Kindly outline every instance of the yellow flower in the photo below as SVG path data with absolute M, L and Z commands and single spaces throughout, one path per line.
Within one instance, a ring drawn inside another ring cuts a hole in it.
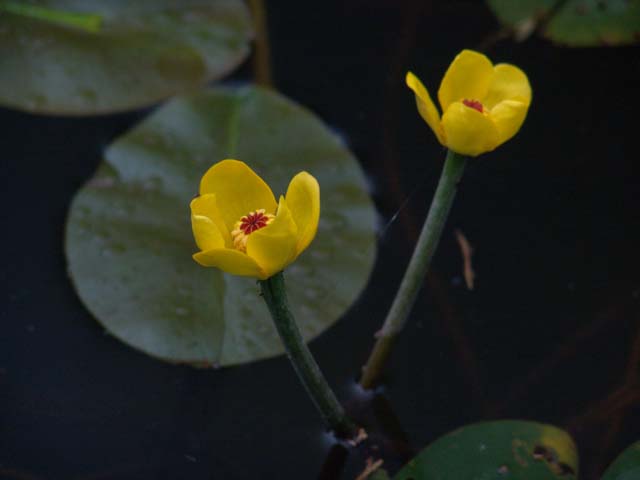
M 216 267 L 231 274 L 254 277 L 264 280 L 279 272 L 296 259 L 307 247 L 316 235 L 320 211 L 320 193 L 318 183 L 314 177 L 305 172 L 298 173 L 291 181 L 285 196 L 281 196 L 277 204 L 271 189 L 257 174 L 241 161 L 228 159 L 215 164 L 202 177 L 200 185 L 200 195 L 191 201 L 191 216 L 193 233 L 197 244 L 201 251 L 193 255 L 194 260 L 203 266 Z
M 438 99 L 443 113 L 441 117 L 427 90 L 418 78 L 411 72 L 407 72 L 406 83 L 415 94 L 419 113 L 433 131 L 441 144 L 462 155 L 476 156 L 494 149 L 511 138 L 517 133 L 524 121 L 531 101 L 531 89 L 526 74 L 516 67 L 508 64 L 493 65 L 485 55 L 469 50 L 463 50 L 452 62 L 442 80 L 438 93 Z

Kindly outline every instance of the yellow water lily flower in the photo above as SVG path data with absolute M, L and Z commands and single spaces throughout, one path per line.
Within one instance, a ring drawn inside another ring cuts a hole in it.
M 443 113 L 442 118 L 423 83 L 412 72 L 408 72 L 406 78 L 407 85 L 415 94 L 419 113 L 433 131 L 440 143 L 457 153 L 474 157 L 494 149 L 514 136 L 523 124 L 531 101 L 531 88 L 525 73 L 515 66 L 508 64 L 498 64 L 494 66 L 485 55 L 471 50 L 464 50 L 455 57 L 442 80 L 438 93 L 438 99 Z
M 199 196 L 191 201 L 192 228 L 196 243 L 201 251 L 193 255 L 194 260 L 203 266 L 216 267 L 231 274 L 253 277 L 264 280 L 281 271 L 298 257 L 308 246 L 316 235 L 320 211 L 320 192 L 318 182 L 308 172 L 301 172 L 294 176 L 289 185 L 285 196 L 281 196 L 277 203 L 269 186 L 246 164 L 238 160 L 226 159 L 212 166 L 201 179 Z

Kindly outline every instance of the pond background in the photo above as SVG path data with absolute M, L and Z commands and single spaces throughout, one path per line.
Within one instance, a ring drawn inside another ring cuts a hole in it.
M 355 1 L 315 3 L 280 1 L 268 10 L 274 84 L 279 91 L 311 109 L 343 136 L 368 175 L 383 226 L 400 209 L 398 217 L 382 234 L 376 267 L 365 293 L 341 321 L 310 344 L 314 355 L 350 411 L 365 422 L 392 472 L 413 453 L 450 430 L 485 419 L 520 418 L 551 423 L 567 429 L 577 442 L 581 459 L 581 479 L 596 479 L 605 465 L 640 435 L 640 294 L 638 128 L 640 69 L 639 47 L 566 49 L 534 36 L 520 44 L 507 40 L 486 44 L 500 26 L 483 2 Z M 334 478 L 343 466 L 343 478 L 352 479 L 363 469 L 366 447 L 349 455 L 334 447 L 285 357 L 227 369 L 205 371 L 160 363 L 109 337 L 79 302 L 67 277 L 63 248 L 64 221 L 72 196 L 97 168 L 104 147 L 143 118 L 150 110 L 92 118 L 42 117 L 1 109 L 4 249 L 2 325 L 0 340 L 0 478 L 60 479 L 253 478 Z M 514 63 L 528 73 L 535 96 L 522 131 L 502 148 L 470 162 L 427 282 L 393 354 L 386 385 L 372 403 L 358 392 L 353 382 L 392 299 L 431 198 L 445 153 L 415 110 L 413 95 L 404 85 L 404 74 L 411 68 L 433 92 L 456 52 L 485 45 L 492 61 Z M 462 231 L 474 247 L 475 291 L 466 290 L 455 229 Z M 252 74 L 249 61 L 227 81 L 250 81 Z

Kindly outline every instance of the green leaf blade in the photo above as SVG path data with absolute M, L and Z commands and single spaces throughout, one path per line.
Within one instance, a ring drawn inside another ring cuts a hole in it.
M 541 33 L 554 42 L 567 46 L 576 47 L 626 45 L 637 43 L 640 38 L 640 0 L 569 0 L 561 4 L 555 0 L 487 0 L 490 7 L 502 23 L 518 31 L 520 26 L 531 22 L 535 25 L 544 19 L 546 23 Z
M 306 252 L 286 271 L 291 305 L 305 339 L 314 338 L 341 317 L 365 287 L 375 256 L 375 211 L 366 190 L 366 182 L 354 157 L 312 113 L 267 89 L 249 87 L 237 89 L 219 88 L 172 100 L 108 148 L 102 168 L 74 199 L 68 219 L 66 249 L 70 273 L 82 301 L 110 333 L 136 348 L 167 361 L 203 365 L 235 365 L 277 355 L 283 350 L 254 280 L 232 276 L 198 266 L 190 257 L 197 250 L 192 237 L 189 216 L 189 201 L 197 191 L 200 177 L 213 163 L 232 156 L 245 161 L 269 183 L 276 195 L 283 194 L 292 176 L 304 169 L 316 176 L 321 186 L 321 220 L 317 237 Z
M 640 440 L 631 445 L 619 455 L 609 467 L 603 475 L 602 480 L 635 480 L 640 478 Z
M 0 17 L 0 68 L 4 74 L 0 77 L 0 104 L 35 113 L 70 115 L 104 114 L 147 106 L 174 94 L 194 90 L 208 81 L 223 77 L 246 58 L 253 33 L 249 14 L 243 0 L 202 0 L 131 2 L 40 0 L 33 3 L 32 8 L 44 7 L 64 13 L 66 23 L 4 12 Z M 76 27 L 69 21 L 85 18 L 100 18 L 100 26 L 94 31 Z
M 427 447 L 412 460 L 395 476 L 393 480 L 502 480 L 506 479 L 519 480 L 573 480 L 577 479 L 578 459 L 575 444 L 567 433 L 552 426 L 533 422 L 505 420 L 481 423 L 465 426 L 438 439 Z

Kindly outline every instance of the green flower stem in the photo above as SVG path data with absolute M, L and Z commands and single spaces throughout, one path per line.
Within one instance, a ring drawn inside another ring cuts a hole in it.
M 319 411 L 326 425 L 340 437 L 352 437 L 356 432 L 356 426 L 350 421 L 327 382 L 302 337 L 288 305 L 283 273 L 281 272 L 265 280 L 259 281 L 263 297 L 268 307 L 291 362 L 296 372 Z
M 378 332 L 376 342 L 368 360 L 363 369 L 363 374 L 360 380 L 360 385 L 365 389 L 372 389 L 377 383 L 394 344 L 396 337 L 403 328 L 419 291 L 439 241 L 456 193 L 458 184 L 463 174 L 466 162 L 466 157 L 449 150 L 446 159 L 444 167 L 429 211 L 408 266 L 391 308 L 380 331 Z
M 96 14 L 72 12 L 52 9 L 36 5 L 18 2 L 6 1 L 0 1 L 0 11 L 4 11 L 9 13 L 60 25 L 79 29 L 92 33 L 96 33 L 100 31 L 102 22 L 102 17 Z

